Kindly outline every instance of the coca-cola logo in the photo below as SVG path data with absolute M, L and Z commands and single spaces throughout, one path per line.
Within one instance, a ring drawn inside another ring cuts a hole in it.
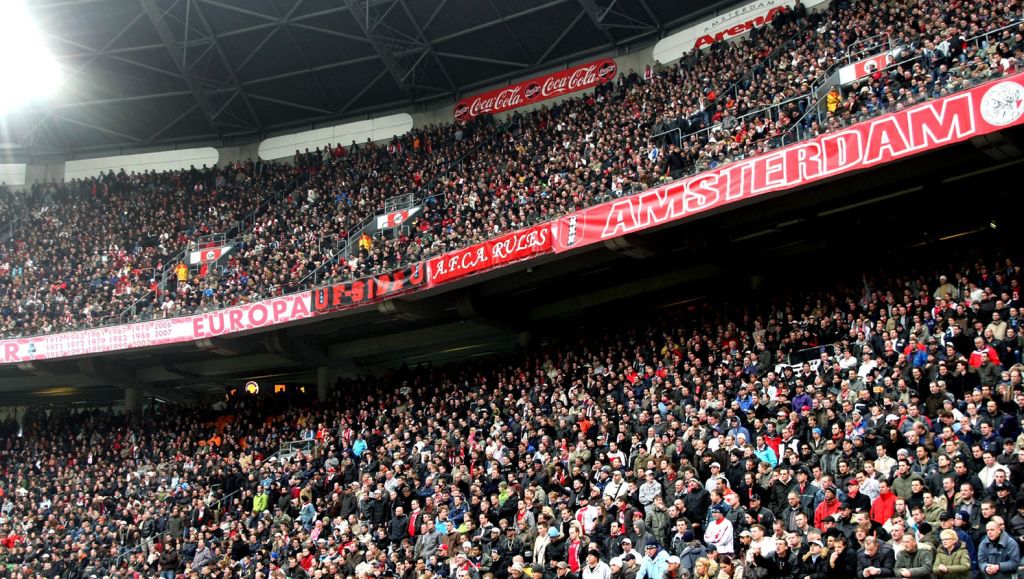
M 593 87 L 613 79 L 617 73 L 617 65 L 613 59 L 605 59 L 514 84 L 505 88 L 474 96 L 459 102 L 454 109 L 454 116 L 456 120 L 464 121 L 485 114 L 495 114 L 516 108 L 532 102 L 536 102 Z

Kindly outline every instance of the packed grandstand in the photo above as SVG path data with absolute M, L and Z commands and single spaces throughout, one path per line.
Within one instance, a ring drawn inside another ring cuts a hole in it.
M 498 122 L 489 116 L 414 130 L 383 145 L 329 143 L 313 151 L 296 151 L 291 164 L 249 162 L 156 175 L 110 174 L 61 184 L 37 185 L 33 195 L 6 197 L 0 209 L 13 226 L 0 247 L 3 336 L 27 336 L 211 310 L 387 271 L 607 200 L 765 152 L 1016 72 L 1024 49 L 1020 2 L 917 2 L 838 2 L 824 12 L 808 12 L 799 6 L 740 41 L 718 43 L 709 50 L 692 52 L 676 62 L 625 73 L 589 93 Z M 173 260 L 187 244 L 210 234 L 226 235 L 238 243 L 235 252 L 221 263 L 173 284 L 160 275 L 178 266 Z M 424 208 L 397 237 L 360 240 L 346 238 L 356 225 L 385 211 L 386 201 L 410 193 Z M 895 54 L 895 62 L 841 88 L 821 85 L 840 64 L 884 48 Z
M 346 381 L 326 404 L 240 397 L 215 410 L 161 408 L 135 424 L 107 411 L 33 413 L 3 426 L 3 556 L 10 576 L 217 576 L 586 577 L 780 577 L 907 576 L 1014 576 L 1024 535 L 1024 396 L 1018 263 L 992 256 L 943 274 L 924 267 L 836 290 L 825 285 L 798 296 L 771 296 L 739 306 L 665 312 L 586 336 L 573 335 L 510 358 L 408 370 L 385 377 Z M 810 350 L 816 355 L 804 364 L 776 366 L 791 354 Z
M 325 403 L 290 394 L 275 398 L 234 396 L 212 408 L 162 406 L 132 418 L 111 410 L 33 410 L 0 426 L 0 577 L 397 577 L 412 579 L 840 579 L 850 578 L 1015 579 L 1024 546 L 1024 372 L 1019 258 L 992 247 L 888 269 L 867 264 L 795 291 L 655 312 L 591 332 L 570 329 L 509 355 L 343 380 Z M 743 38 L 620 76 L 581 95 L 500 120 L 489 116 L 415 130 L 383 144 L 328 143 L 285 162 L 254 161 L 167 173 L 121 174 L 35 186 L 29 195 L 4 191 L 0 203 L 0 312 L 3 338 L 16 338 L 221 309 L 395 270 L 584 208 L 770 151 L 1015 73 L 1024 54 L 1021 2 L 903 0 L 885 3 L 839 1 L 818 12 L 796 8 Z M 360 224 L 386 211 L 389 198 L 410 194 L 423 208 L 397 237 L 347 238 Z M 228 258 L 178 276 L 181 249 L 217 234 L 237 244 Z M 892 62 L 840 87 L 823 84 L 839 66 L 883 50 Z

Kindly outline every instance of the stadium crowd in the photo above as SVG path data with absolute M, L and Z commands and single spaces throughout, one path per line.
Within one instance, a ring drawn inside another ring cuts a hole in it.
M 5 336 L 41 334 L 87 325 L 116 322 L 120 313 L 132 302 L 156 288 L 157 277 L 188 242 L 213 233 L 225 233 L 293 179 L 294 170 L 286 165 L 238 163 L 222 168 L 155 173 L 107 174 L 94 179 L 73 180 L 61 185 L 36 186 L 31 195 L 7 195 L 1 207 L 16 218 L 11 236 L 0 243 L 0 330 Z
M 885 3 L 836 1 L 825 12 L 809 13 L 800 5 L 739 42 L 723 43 L 640 73 L 632 71 L 586 95 L 512 117 L 507 124 L 489 118 L 417 129 L 387 144 L 337 145 L 296 153 L 292 165 L 237 163 L 224 168 L 141 175 L 115 174 L 43 188 L 47 193 L 12 204 L 6 194 L 0 215 L 17 214 L 19 226 L 0 245 L 0 333 L 21 336 L 220 308 L 336 281 L 378 273 L 671 179 L 766 151 L 794 135 L 804 137 L 1014 71 L 1022 49 L 1020 29 L 1006 29 L 998 37 L 969 42 L 983 32 L 1021 22 L 1021 2 L 915 0 Z M 812 98 L 797 98 L 815 89 L 847 54 L 891 45 L 903 47 L 898 67 L 879 71 L 862 85 L 828 94 L 819 108 Z M 162 274 L 178 266 L 171 262 L 185 244 L 207 233 L 234 232 L 241 223 L 237 247 L 219 264 L 171 278 L 177 282 L 161 286 Z M 383 212 L 385 200 L 405 193 L 424 200 L 421 211 L 394 237 L 347 239 L 361 223 Z M 241 220 L 257 209 L 253 222 Z
M 404 370 L 388 377 L 344 381 L 324 405 L 239 396 L 208 410 L 158 407 L 135 421 L 107 411 L 29 411 L 20 424 L 11 416 L 0 424 L 0 577 L 333 577 L 429 579 L 832 579 L 852 577 L 1009 578 L 1016 577 L 1024 526 L 1024 391 L 1021 379 L 1020 265 L 992 257 L 953 271 L 912 270 L 812 287 L 723 310 L 717 304 L 630 321 L 630 325 L 552 337 L 550 344 L 504 358 Z M 814 359 L 780 369 L 775 366 L 810 350 Z M 306 441 L 293 455 L 277 452 L 292 440 Z

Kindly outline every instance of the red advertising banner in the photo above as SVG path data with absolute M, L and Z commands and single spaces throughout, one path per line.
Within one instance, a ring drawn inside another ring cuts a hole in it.
M 460 100 L 454 107 L 454 118 L 459 121 L 465 121 L 484 114 L 494 114 L 586 89 L 614 80 L 617 73 L 617 65 L 613 59 L 602 59 L 554 73 L 520 82 L 510 86 Z
M 428 261 L 429 283 L 434 286 L 477 272 L 550 252 L 551 247 L 550 223 L 546 223 L 517 231 L 482 243 L 462 249 L 453 251 Z
M 367 304 L 391 296 L 406 292 L 426 284 L 425 270 L 422 263 L 417 263 L 409 267 L 365 279 L 337 284 L 327 287 L 312 290 L 310 297 L 310 311 L 316 314 Z
M 553 250 L 561 252 L 650 228 L 762 195 L 797 187 L 845 173 L 877 166 L 1024 122 L 1024 77 L 1023 73 L 854 125 L 846 129 L 733 163 L 624 198 L 592 207 L 558 219 L 553 227 Z

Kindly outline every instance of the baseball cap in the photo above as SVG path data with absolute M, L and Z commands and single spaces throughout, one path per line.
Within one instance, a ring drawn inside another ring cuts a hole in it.
M 752 536 L 752 533 L 748 530 L 744 530 L 738 535 L 741 537 L 748 537 Z
M 609 560 L 609 565 L 614 566 L 620 566 L 624 563 L 623 562 L 622 558 L 618 557 L 614 557 Z
M 667 563 L 672 564 L 679 564 L 681 561 L 679 557 L 674 555 L 673 555 L 669 557 L 668 556 Z
M 822 542 L 822 541 L 816 539 L 814 540 L 809 541 L 809 544 L 814 545 L 818 545 L 816 546 L 822 547 L 824 546 Z

